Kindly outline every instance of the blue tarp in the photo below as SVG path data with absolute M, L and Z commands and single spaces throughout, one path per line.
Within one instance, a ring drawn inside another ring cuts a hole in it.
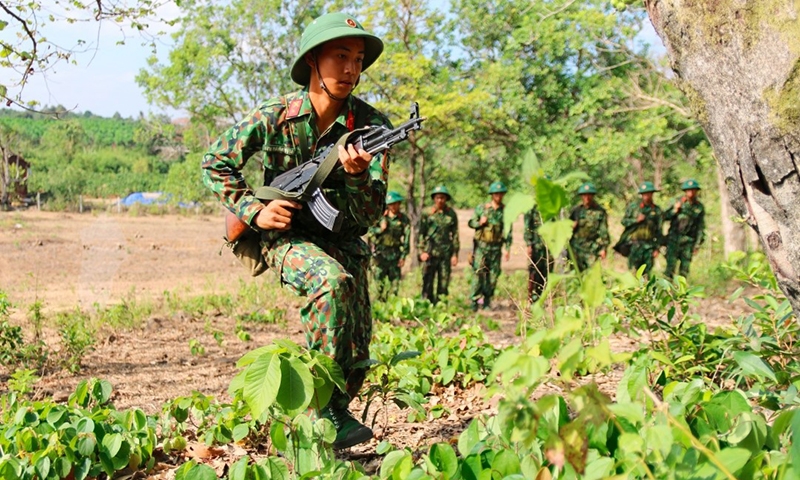
M 128 207 L 135 205 L 133 204 L 152 205 L 164 205 L 168 203 L 172 196 L 161 192 L 134 192 L 121 200 L 121 205 Z M 179 202 L 178 205 L 181 208 L 193 208 L 197 206 L 197 202 Z

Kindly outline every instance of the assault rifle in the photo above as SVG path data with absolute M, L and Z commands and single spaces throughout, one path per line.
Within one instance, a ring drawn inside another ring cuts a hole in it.
M 336 143 L 324 149 L 313 158 L 275 177 L 268 186 L 259 187 L 254 195 L 261 200 L 283 199 L 306 203 L 310 211 L 319 223 L 332 232 L 338 232 L 341 228 L 344 215 L 327 200 L 321 190 L 321 186 L 332 170 L 339 165 L 338 156 L 338 145 L 353 145 L 357 150 L 362 149 L 372 155 L 379 153 L 408 138 L 410 132 L 421 128 L 421 123 L 426 119 L 419 116 L 419 106 L 415 101 L 411 107 L 410 119 L 395 129 L 390 129 L 383 126 L 370 126 L 354 130 L 342 136 Z M 232 243 L 250 228 L 233 214 L 229 212 L 226 222 L 226 239 Z

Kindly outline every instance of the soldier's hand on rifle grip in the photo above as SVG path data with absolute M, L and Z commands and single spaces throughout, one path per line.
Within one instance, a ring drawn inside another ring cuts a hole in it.
M 607 254 L 605 249 L 604 249 L 600 251 L 599 255 L 602 260 L 605 260 Z
M 285 231 L 291 228 L 292 217 L 294 213 L 294 209 L 301 209 L 302 205 L 298 202 L 287 200 L 273 200 L 268 202 L 262 210 L 254 218 L 255 225 L 259 228 L 265 230 L 272 230 Z
M 451 266 L 455 267 L 456 266 L 458 262 L 458 258 L 457 255 L 453 255 L 451 258 Z
M 646 217 L 645 216 L 643 213 L 640 213 L 637 218 L 636 222 L 638 223 L 644 221 Z
M 349 144 L 346 149 L 343 145 L 338 145 L 338 152 L 339 160 L 343 167 L 346 173 L 353 175 L 358 175 L 365 171 L 369 166 L 372 159 L 372 155 L 362 149 L 356 150 L 355 145 Z
M 484 216 L 482 216 L 479 221 L 480 226 L 481 225 L 485 225 L 488 221 L 488 217 Z
M 426 252 L 422 252 L 419 257 L 420 259 L 420 261 L 425 262 L 430 258 L 429 254 Z

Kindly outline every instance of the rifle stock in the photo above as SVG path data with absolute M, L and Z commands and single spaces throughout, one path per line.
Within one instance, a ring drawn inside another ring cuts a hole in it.
M 236 216 L 236 215 L 229 211 L 227 211 L 225 218 L 225 237 L 228 242 L 235 242 L 248 231 L 252 228 Z

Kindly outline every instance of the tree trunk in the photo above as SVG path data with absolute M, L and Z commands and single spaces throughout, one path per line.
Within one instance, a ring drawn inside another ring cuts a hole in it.
M 665 45 L 679 86 L 686 95 L 694 113 L 703 126 L 717 157 L 732 204 L 738 213 L 757 231 L 780 287 L 796 312 L 800 311 L 800 242 L 797 237 L 800 230 L 800 210 L 797 206 L 800 180 L 797 163 L 800 159 L 800 27 L 798 20 L 800 3 L 793 0 L 646 0 L 645 4 L 652 22 Z
M 732 252 L 739 251 L 746 251 L 747 247 L 746 242 L 745 232 L 742 225 L 732 220 L 735 213 L 731 205 L 724 177 L 720 169 L 717 169 L 717 180 L 720 197 L 720 211 L 722 231 L 724 242 L 724 251 L 725 257 L 727 260 Z

